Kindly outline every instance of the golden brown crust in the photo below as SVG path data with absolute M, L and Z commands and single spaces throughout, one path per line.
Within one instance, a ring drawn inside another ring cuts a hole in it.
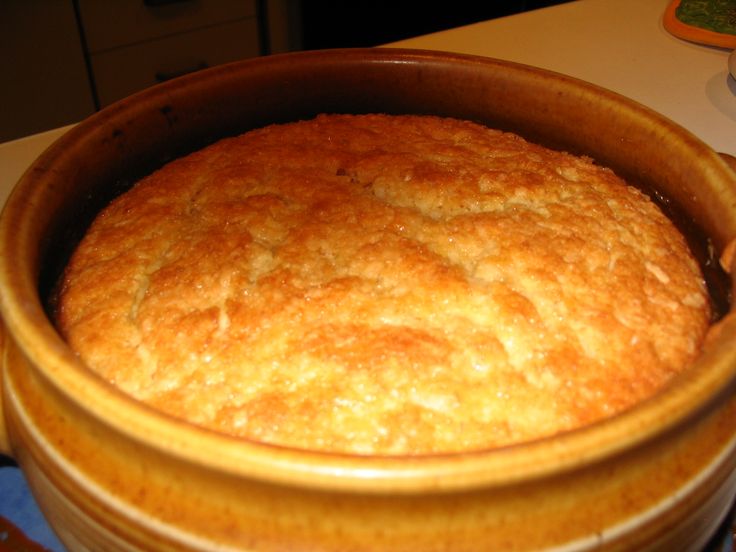
M 680 234 L 644 195 L 589 160 L 542 148 L 517 137 L 468 122 L 433 117 L 322 116 L 310 121 L 267 127 L 224 141 L 165 166 L 115 201 L 96 221 L 68 267 L 61 297 L 60 327 L 72 346 L 92 368 L 127 392 L 164 411 L 214 429 L 257 440 L 313 449 L 370 454 L 414 454 L 468 450 L 506 445 L 574 428 L 612 415 L 653 394 L 694 357 L 708 328 L 709 308 L 702 277 Z

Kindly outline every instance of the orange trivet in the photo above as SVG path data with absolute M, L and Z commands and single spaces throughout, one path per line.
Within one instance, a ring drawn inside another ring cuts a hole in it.
M 663 21 L 664 26 L 670 33 L 679 38 L 693 42 L 713 46 L 736 49 L 736 35 L 723 33 L 692 25 L 683 22 L 677 16 L 676 11 L 682 0 L 672 0 L 667 7 L 664 14 Z

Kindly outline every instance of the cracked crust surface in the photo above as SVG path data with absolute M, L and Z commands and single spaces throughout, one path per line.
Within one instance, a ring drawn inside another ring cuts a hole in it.
M 263 128 L 219 143 L 162 167 L 112 203 L 94 223 L 67 268 L 60 298 L 59 325 L 66 339 L 91 368 L 129 394 L 165 412 L 212 429 L 255 440 L 312 449 L 363 454 L 416 454 L 473 450 L 507 445 L 572 429 L 615 414 L 654 394 L 697 354 L 709 323 L 709 305 L 702 277 L 681 235 L 647 197 L 592 161 L 543 148 L 517 137 L 468 122 L 434 117 L 322 115 L 313 120 Z

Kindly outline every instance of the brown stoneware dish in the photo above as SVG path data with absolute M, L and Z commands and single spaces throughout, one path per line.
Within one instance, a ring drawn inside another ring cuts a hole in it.
M 541 550 L 699 550 L 723 519 L 736 492 L 736 318 L 732 305 L 736 219 L 736 174 L 724 159 L 683 129 L 646 108 L 610 92 L 564 76 L 497 60 L 431 52 L 372 49 L 300 53 L 260 58 L 211 69 L 160 85 L 113 105 L 79 124 L 43 153 L 22 178 L 9 199 L 0 224 L 0 303 L 4 328 L 1 382 L 0 451 L 17 459 L 39 504 L 64 543 L 72 550 Z M 317 453 L 247 442 L 207 431 L 159 414 L 121 394 L 82 365 L 56 332 L 48 314 L 54 283 L 70 250 L 95 212 L 134 180 L 165 161 L 225 136 L 263 125 L 313 116 L 322 112 L 429 113 L 476 120 L 550 146 L 588 155 L 656 196 L 691 238 L 700 258 L 721 317 L 698 361 L 655 397 L 615 418 L 560 436 L 501 449 L 462 454 L 409 457 L 366 457 Z

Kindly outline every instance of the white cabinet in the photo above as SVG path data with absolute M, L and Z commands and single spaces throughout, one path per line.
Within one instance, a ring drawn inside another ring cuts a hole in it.
M 236 60 L 256 56 L 261 53 L 258 21 L 255 0 L 105 0 L 79 0 L 80 25 L 86 44 L 92 71 L 93 84 L 99 105 L 104 106 L 141 89 L 188 72 Z
M 0 71 L 4 77 L 0 92 L 0 142 L 79 121 L 98 109 L 139 90 L 190 71 L 288 48 L 289 22 L 295 3 L 291 0 L 0 0 Z

